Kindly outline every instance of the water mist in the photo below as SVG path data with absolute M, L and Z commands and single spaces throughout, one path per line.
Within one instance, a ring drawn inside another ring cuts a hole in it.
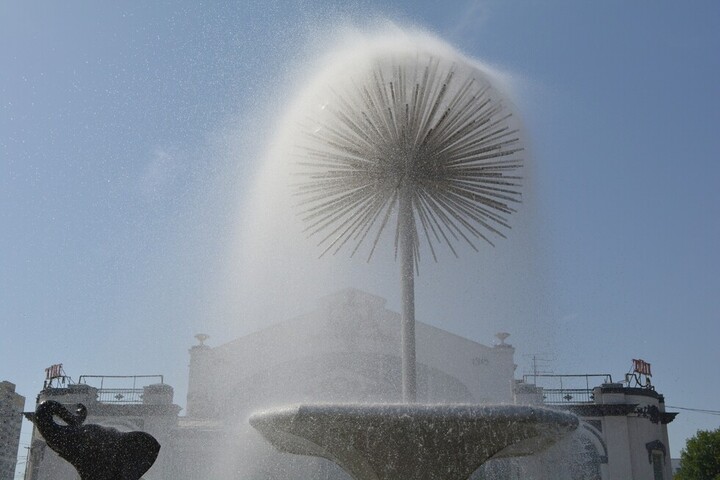
M 403 271 L 403 316 L 415 307 L 405 282 L 417 272 L 421 255 L 444 262 L 436 247 L 444 244 L 452 254 L 460 253 L 459 243 L 478 251 L 477 265 L 485 263 L 486 286 L 493 283 L 493 239 L 506 236 L 502 229 L 510 227 L 507 215 L 516 211 L 522 174 L 515 172 L 522 166 L 520 128 L 504 95 L 504 83 L 497 73 L 465 57 L 431 36 L 395 31 L 381 35 L 355 35 L 326 56 L 289 108 L 278 126 L 251 201 L 248 235 L 243 236 L 243 275 L 267 303 L 265 292 L 281 292 L 282 300 L 260 308 L 268 318 L 287 318 L 307 307 L 307 301 L 349 284 L 396 300 L 399 296 L 395 258 L 399 249 Z M 464 478 L 491 456 L 523 455 L 541 450 L 578 424 L 573 416 L 529 408 L 452 407 L 441 403 L 458 403 L 458 398 L 440 398 L 441 405 L 397 404 L 397 390 L 372 398 L 354 398 L 331 385 L 312 391 L 284 373 L 282 365 L 268 365 L 267 371 L 276 381 L 262 382 L 266 412 L 252 417 L 253 425 L 282 450 L 330 458 L 358 479 L 401 478 L 400 470 L 411 476 L 436 467 L 454 478 Z M 324 346 L 312 343 L 325 326 L 301 319 L 291 328 L 274 328 L 275 343 L 282 351 L 302 351 L 304 371 L 321 373 L 331 355 L 320 356 Z M 397 357 L 353 358 L 353 366 L 366 363 L 368 372 L 403 372 L 403 396 L 406 402 L 415 401 L 414 380 L 406 372 L 416 363 L 406 347 L 401 368 L 395 365 Z M 432 265 L 423 272 L 419 308 L 448 303 L 456 283 L 432 276 L 438 268 Z M 449 422 L 465 434 L 462 446 L 481 445 L 459 465 L 452 453 L 458 446 L 441 442 L 432 426 Z M 339 251 L 346 243 L 354 254 L 368 237 L 370 266 L 356 259 L 320 258 L 315 243 L 329 251 Z M 409 442 L 386 459 L 380 454 L 399 431 Z M 437 446 L 425 456 L 436 460 L 430 465 L 410 455 L 418 442 Z M 402 162 L 387 166 L 386 158 L 417 160 L 396 180 L 393 176 Z M 341 191 L 346 187 L 354 194 L 378 186 L 381 199 L 362 195 L 354 200 Z M 332 445 L 359 443 L 366 445 L 365 451 L 330 450 Z M 512 424 L 508 437 L 491 427 L 498 421 Z M 427 179 L 411 187 L 402 179 L 415 178 L 423 170 Z M 272 363 L 272 358 L 257 352 L 246 360 Z M 427 281 L 442 285 L 427 296 Z M 414 417 L 410 426 L 397 423 L 396 419 Z M 300 402 L 306 407 L 279 407 Z M 403 344 L 407 344 L 407 330 L 403 328 Z M 386 331 L 385 339 L 400 336 Z M 370 400 L 376 407 L 356 403 Z M 437 195 L 423 195 L 436 187 Z M 304 432 L 294 429 L 305 422 Z M 500 292 L 490 287 L 491 296 Z M 342 354 L 335 359 L 342 366 Z M 454 270 L 451 277 L 463 276 Z

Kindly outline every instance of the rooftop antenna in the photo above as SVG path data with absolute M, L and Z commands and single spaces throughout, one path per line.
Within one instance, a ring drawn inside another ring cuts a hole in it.
M 551 355 L 544 353 L 537 353 L 533 354 L 526 354 L 522 356 L 526 358 L 526 363 L 530 362 L 530 369 L 525 369 L 526 375 L 533 378 L 533 384 L 537 384 L 537 377 L 543 375 L 551 375 L 555 373 L 549 366 L 553 359 Z

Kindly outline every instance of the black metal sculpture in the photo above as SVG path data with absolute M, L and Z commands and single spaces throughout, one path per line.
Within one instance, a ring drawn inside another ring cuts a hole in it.
M 138 480 L 154 464 L 161 446 L 154 437 L 144 432 L 121 432 L 114 428 L 101 426 L 93 424 L 83 425 L 87 415 L 86 407 L 79 403 L 74 414 L 60 403 L 53 401 L 44 401 L 38 406 L 34 415 L 29 415 L 49 447 L 74 466 L 83 480 Z M 56 423 L 54 417 L 61 419 L 66 425 Z

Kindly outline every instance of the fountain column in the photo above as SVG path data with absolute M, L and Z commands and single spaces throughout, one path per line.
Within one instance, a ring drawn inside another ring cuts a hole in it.
M 408 403 L 415 403 L 417 399 L 416 341 L 415 328 L 414 283 L 415 270 L 414 263 L 413 221 L 412 199 L 410 190 L 406 183 L 401 190 L 399 202 L 399 242 L 402 308 L 402 329 L 401 333 L 402 349 L 402 386 L 403 402 Z

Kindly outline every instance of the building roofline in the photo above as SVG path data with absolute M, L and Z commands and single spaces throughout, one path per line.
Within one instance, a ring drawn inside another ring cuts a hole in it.
M 235 344 L 244 342 L 275 329 L 286 327 L 298 322 L 311 318 L 321 312 L 324 307 L 330 304 L 333 298 L 340 298 L 348 293 L 359 294 L 363 297 L 371 299 L 376 306 L 380 308 L 383 312 L 393 316 L 399 322 L 401 317 L 400 313 L 389 309 L 385 306 L 387 301 L 384 298 L 353 287 L 349 287 L 327 295 L 320 297 L 316 303 L 316 307 L 311 311 L 280 321 L 271 324 L 214 347 L 208 347 L 213 351 L 221 351 L 229 349 Z M 416 321 L 417 328 L 422 329 L 433 330 L 462 341 L 477 347 L 493 350 L 495 347 L 484 344 L 436 326 L 420 321 Z M 504 344 L 504 348 L 515 348 L 508 344 Z
M 605 384 L 599 386 L 601 393 L 608 394 L 619 393 L 627 395 L 645 396 L 657 399 L 660 403 L 664 403 L 664 396 L 653 389 L 637 387 L 626 387 L 621 384 Z

